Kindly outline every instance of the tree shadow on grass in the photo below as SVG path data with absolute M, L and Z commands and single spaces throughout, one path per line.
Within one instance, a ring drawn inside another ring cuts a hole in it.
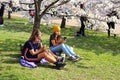
M 55 65 L 47 64 L 38 64 L 38 67 L 42 67 L 47 68 L 58 70 L 63 70 L 67 71 L 67 68 L 63 67 L 65 68 L 59 68 L 61 69 L 56 68 L 56 66 Z
M 69 45 L 73 45 L 77 48 L 79 49 L 83 49 L 87 51 L 93 52 L 97 55 L 103 54 L 106 53 L 112 53 L 113 57 L 114 56 L 120 53 L 120 50 L 117 49 L 120 49 L 120 44 L 119 46 L 120 38 L 119 37 L 115 39 L 111 37 L 112 38 L 107 38 L 107 36 L 95 36 L 92 34 L 90 35 L 89 35 L 86 37 L 75 37 L 69 38 L 68 43 Z
M 5 24 L 5 26 L 1 28 L 1 30 L 5 30 L 9 32 L 29 32 L 29 34 L 32 30 L 33 25 L 27 24 L 29 25 L 25 25 L 21 23 L 9 23 L 9 22 Z
M 20 17 L 16 18 L 18 17 L 10 19 L 4 18 L 5 19 L 4 26 L 0 28 L 0 30 L 5 30 L 9 32 L 31 32 L 33 27 L 33 25 L 31 24 L 24 25 L 26 24 L 24 23 L 28 21 L 22 18 L 18 18 Z
M 77 65 L 78 68 L 82 68 L 86 69 L 93 68 L 92 66 L 87 66 L 83 65 L 85 66 L 81 65 Z
M 11 53 L 13 54 L 6 54 L 2 55 L 5 57 L 2 59 L 1 58 L 2 63 L 13 64 L 19 63 L 20 61 L 19 62 L 21 54 L 17 53 L 19 54 L 15 54 Z M 4 58 L 5 58 L 5 59 L 4 60 Z
M 82 62 L 80 62 L 74 65 L 77 66 L 79 68 L 87 69 L 91 68 L 95 68 L 94 67 L 89 65 L 89 66 Z
M 22 23 L 17 22 L 19 23 L 13 22 L 9 22 L 5 23 L 5 25 L 3 28 L 2 26 L 0 30 L 5 30 L 9 32 L 22 32 L 31 33 L 33 29 L 33 24 L 26 24 L 26 25 Z M 41 23 L 40 28 L 40 30 L 42 33 L 50 35 L 50 33 L 54 32 L 53 31 L 51 27 L 47 27 L 46 25 L 42 25 Z
M 3 63 L 14 64 L 19 63 L 19 60 L 21 55 L 20 48 L 20 44 L 24 42 L 22 40 L 10 39 L 6 39 L 4 42 L 0 43 L 1 47 L 0 49 L 1 53 L 1 57 L 2 55 L 1 60 Z
M 0 79 L 3 80 L 19 80 L 19 78 L 15 75 L 17 74 L 8 74 L 1 76 Z
M 13 39 L 6 39 L 4 42 L 0 43 L 1 47 L 1 51 L 19 51 L 20 49 L 20 44 L 24 43 L 24 41 L 23 40 Z

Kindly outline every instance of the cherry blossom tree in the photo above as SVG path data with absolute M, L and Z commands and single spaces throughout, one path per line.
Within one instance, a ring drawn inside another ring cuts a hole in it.
M 112 18 L 113 17 L 108 17 L 107 14 L 111 13 L 113 11 L 117 12 L 117 16 L 119 16 L 120 14 L 120 1 L 118 0 L 18 0 L 21 2 L 28 3 L 34 6 L 35 12 L 34 28 L 39 28 L 41 23 L 41 19 L 45 16 L 44 15 L 48 14 L 52 15 L 51 14 L 58 17 L 64 16 L 67 17 L 71 17 L 71 16 L 77 19 L 78 18 L 81 16 L 86 16 L 91 22 L 92 20 L 92 23 L 96 24 L 96 25 L 102 22 L 106 22 L 114 20 L 113 21 L 116 23 L 120 23 L 119 19 L 116 19 L 116 17 Z M 80 8 L 81 4 L 83 4 L 85 8 Z M 24 8 L 26 8 L 25 6 Z
M 120 5 L 120 1 L 118 0 L 71 0 L 70 2 L 66 4 L 54 9 L 55 12 L 56 10 L 59 14 L 57 15 L 72 16 L 76 17 L 80 16 L 84 16 L 83 15 L 89 18 L 90 19 L 95 20 L 93 21 L 98 21 L 102 22 L 100 21 L 106 22 L 114 19 L 112 18 L 110 18 L 106 15 L 112 12 L 113 11 L 117 12 L 117 15 L 115 16 L 119 16 L 120 14 L 120 7 L 119 9 Z M 81 9 L 83 8 L 80 8 L 80 5 L 83 4 L 85 8 Z M 119 23 L 119 20 L 113 20 L 117 23 Z M 67 13 L 69 14 L 66 14 Z
M 36 28 L 38 29 L 40 27 L 41 21 L 41 20 L 45 14 L 49 14 L 47 13 L 52 9 L 64 4 L 65 4 L 71 0 L 48 0 L 50 1 L 46 0 L 48 1 L 44 0 L 29 0 L 29 4 L 27 0 L 27 2 L 24 1 L 26 0 L 21 0 L 21 2 L 20 0 L 21 4 L 28 4 L 34 5 L 35 12 L 34 23 L 33 29 L 37 29 Z
M 36 28 L 34 29 L 39 28 L 42 17 L 47 13 L 50 9 L 55 8 L 66 3 L 70 1 L 71 0 L 48 0 L 50 1 L 42 0 L 34 0 L 35 8 L 35 14 L 34 27 L 32 28 Z
M 91 23 L 96 25 L 97 26 L 101 26 L 103 25 L 101 24 L 106 25 L 106 23 L 112 21 L 118 24 L 120 23 L 119 17 L 120 15 L 120 1 L 118 0 L 71 0 L 70 2 L 64 5 L 62 5 L 62 10 L 61 7 L 57 8 L 55 8 L 56 10 L 59 14 L 60 15 L 68 16 L 72 16 L 76 18 L 81 18 L 79 17 L 83 16 L 89 19 L 90 22 L 91 20 Z M 112 17 L 107 16 L 109 15 L 110 13 Z M 68 14 L 65 13 L 67 12 Z M 61 11 L 61 15 L 60 13 Z

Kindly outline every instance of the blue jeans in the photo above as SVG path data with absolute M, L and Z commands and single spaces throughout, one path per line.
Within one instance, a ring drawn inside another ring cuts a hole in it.
M 73 52 L 73 51 L 68 45 L 64 44 L 61 44 L 55 47 L 51 46 L 50 49 L 53 53 L 56 53 L 62 51 L 68 56 L 71 57 L 72 56 L 76 56 L 75 52 Z

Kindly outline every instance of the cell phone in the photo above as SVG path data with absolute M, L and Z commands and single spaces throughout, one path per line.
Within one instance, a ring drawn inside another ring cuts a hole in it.
M 66 37 L 62 38 L 65 40 L 68 38 Z

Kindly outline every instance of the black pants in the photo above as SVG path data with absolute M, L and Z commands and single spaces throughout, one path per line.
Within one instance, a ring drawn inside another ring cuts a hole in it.
M 83 36 L 85 36 L 85 26 L 82 25 L 80 29 L 80 34 Z
M 1 26 L 4 22 L 3 17 L 0 17 L 0 24 Z
M 115 29 L 115 23 L 113 22 L 107 22 L 108 28 L 108 36 L 109 38 L 111 33 L 110 32 L 111 27 L 113 29 Z M 116 37 L 116 34 L 114 34 L 114 37 Z

